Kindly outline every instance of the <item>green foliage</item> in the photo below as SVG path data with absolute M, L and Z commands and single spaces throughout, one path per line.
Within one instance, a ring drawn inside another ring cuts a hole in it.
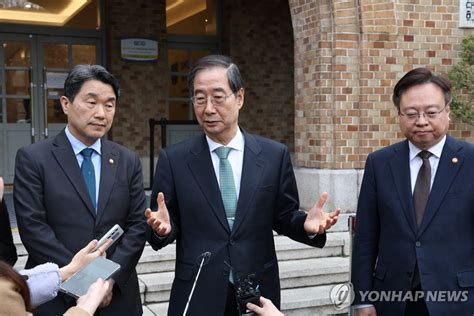
M 454 116 L 458 117 L 463 121 L 474 126 L 474 113 L 473 109 L 474 91 L 474 34 L 464 39 L 461 44 L 461 61 L 457 64 L 453 66 L 448 75 L 453 85 L 453 100 L 451 106 L 451 110 Z

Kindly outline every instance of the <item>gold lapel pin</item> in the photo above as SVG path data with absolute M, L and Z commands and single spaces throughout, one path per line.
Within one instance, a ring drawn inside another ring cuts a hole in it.
M 452 157 L 452 163 L 456 164 L 456 162 L 457 164 L 459 160 L 457 159 L 459 158 L 454 157 L 453 159 Z
M 110 165 L 114 164 L 114 160 L 113 159 L 109 159 L 109 164 L 112 164 Z

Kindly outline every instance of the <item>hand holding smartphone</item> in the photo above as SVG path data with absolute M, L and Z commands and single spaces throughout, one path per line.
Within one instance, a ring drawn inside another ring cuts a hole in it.
M 95 251 L 100 247 L 103 245 L 110 239 L 111 241 L 104 250 L 104 252 L 108 248 L 120 238 L 124 231 L 123 230 L 118 224 L 116 224 L 99 240 L 96 246 L 93 250 L 94 251 Z

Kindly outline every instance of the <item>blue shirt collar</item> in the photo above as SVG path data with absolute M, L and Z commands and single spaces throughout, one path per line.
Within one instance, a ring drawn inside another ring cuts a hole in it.
M 73 149 L 75 155 L 78 155 L 83 149 L 88 147 L 94 149 L 94 150 L 97 154 L 101 155 L 101 140 L 100 138 L 96 140 L 96 141 L 93 145 L 89 146 L 87 146 L 84 144 L 71 133 L 69 129 L 68 124 L 65 129 L 65 133 Z

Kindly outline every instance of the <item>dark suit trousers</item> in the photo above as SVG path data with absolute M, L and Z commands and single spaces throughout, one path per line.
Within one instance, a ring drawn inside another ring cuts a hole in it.
M 10 223 L 8 211 L 4 200 L 1 201 L 0 208 L 0 260 L 2 260 L 13 266 L 17 260 L 17 252 L 13 240 Z
M 419 299 L 419 300 L 411 302 L 411 301 L 407 302 L 406 305 L 405 312 L 405 316 L 429 316 L 425 300 L 423 299 Z M 413 293 L 422 290 L 420 285 L 419 285 L 412 289 L 413 294 L 413 298 L 417 296 Z

